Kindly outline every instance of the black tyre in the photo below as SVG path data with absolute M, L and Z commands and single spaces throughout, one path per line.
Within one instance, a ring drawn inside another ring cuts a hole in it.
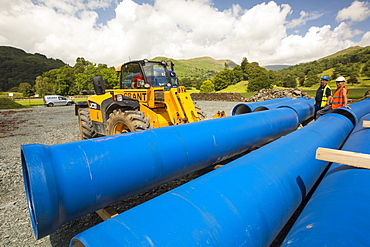
M 69 102 L 68 101 L 67 106 L 71 106 L 72 104 L 73 103 Z
M 136 131 L 149 129 L 149 119 L 144 116 L 143 112 L 135 111 L 126 111 L 122 112 L 119 108 L 118 110 L 114 110 L 109 116 L 108 120 L 107 121 L 107 135 L 113 135 Z
M 80 136 L 82 140 L 87 139 L 89 139 L 98 137 L 98 135 L 94 130 L 90 116 L 89 109 L 87 108 L 79 108 L 78 111 L 79 126 L 80 132 Z
M 49 103 L 48 102 L 47 107 L 53 107 L 55 105 L 53 103 Z

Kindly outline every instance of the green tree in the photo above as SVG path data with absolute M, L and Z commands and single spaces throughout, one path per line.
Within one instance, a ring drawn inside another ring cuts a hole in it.
M 311 72 L 308 72 L 307 76 L 304 82 L 304 86 L 306 87 L 310 87 L 319 82 L 319 78 L 314 72 L 310 71 Z
M 247 89 L 247 91 L 251 92 L 258 91 L 262 89 L 269 89 L 273 87 L 273 84 L 277 82 L 277 78 L 276 77 L 272 71 L 268 71 L 264 68 L 259 66 L 258 62 L 247 63 L 244 69 L 247 76 L 248 81 L 249 81 Z
M 249 79 L 249 81 L 247 89 L 249 92 L 253 92 L 258 91 L 262 89 L 269 89 L 273 88 L 272 83 L 273 85 L 272 81 L 266 73 L 262 73 L 260 74 L 255 76 Z
M 230 67 L 228 63 L 226 62 L 225 61 L 224 66 L 225 71 L 226 69 L 230 69 Z
M 196 89 L 200 90 L 201 84 L 202 86 L 203 80 L 201 78 L 197 78 L 192 80 L 192 84 L 194 85 Z
M 55 82 L 54 86 L 54 90 L 56 94 L 65 95 L 73 95 L 78 93 L 77 89 L 74 85 L 74 72 L 73 68 L 67 65 L 66 65 L 61 68 L 58 71 Z
M 246 73 L 246 68 L 249 63 L 247 58 L 245 57 L 244 56 L 242 60 L 241 67 L 243 72 Z
M 98 68 L 93 65 L 94 64 L 88 64 L 82 71 L 82 72 L 75 74 L 74 84 L 75 84 L 77 92 L 85 90 L 93 90 L 92 77 L 99 75 L 101 75 L 99 72 Z M 106 79 L 103 76 L 104 80 Z
M 200 88 L 200 93 L 209 93 L 214 91 L 214 87 L 215 88 L 213 83 L 211 82 L 213 81 L 207 80 L 203 82 Z
M 370 77 L 370 62 L 366 62 L 368 63 L 365 63 L 362 69 L 362 75 L 365 76 Z
M 8 92 L 19 92 L 19 87 L 13 87 L 9 89 Z
M 19 92 L 23 94 L 23 97 L 29 97 L 33 95 L 34 95 L 34 90 L 32 86 L 28 83 L 20 83 L 19 88 Z
M 53 84 L 50 81 L 48 77 L 37 76 L 35 82 L 35 90 L 36 94 L 37 94 L 42 97 L 46 95 L 53 94 L 54 94 L 53 88 Z
M 218 91 L 228 87 L 230 85 L 235 84 L 236 78 L 232 70 L 223 70 L 216 74 L 213 81 L 214 81 L 214 86 L 216 91 Z
M 352 76 L 348 79 L 348 83 L 351 83 L 353 87 L 353 84 L 357 84 L 358 83 L 358 79 L 354 76 Z
M 118 87 L 119 85 L 119 77 L 114 67 L 107 67 L 107 65 L 105 64 L 98 64 L 98 71 L 99 69 L 98 75 L 101 75 L 104 79 L 106 85 L 112 87 L 110 88 Z
M 187 88 L 193 87 L 192 82 L 192 80 L 191 79 L 186 77 L 187 78 L 183 78 L 179 79 L 179 85 L 183 86 Z
M 88 65 L 92 65 L 94 64 L 90 62 L 85 60 L 84 58 L 80 57 L 79 56 L 76 60 L 76 62 L 73 68 L 74 68 L 74 73 L 76 74 L 80 73 L 84 73 L 86 67 L 90 66 Z
M 297 83 L 296 78 L 295 78 L 292 76 L 286 76 L 282 78 L 282 86 L 286 88 L 293 88 L 297 87 Z
M 241 66 L 240 65 L 236 65 L 233 69 L 233 72 L 235 77 L 236 83 L 237 83 L 244 80 L 246 76 L 243 71 Z

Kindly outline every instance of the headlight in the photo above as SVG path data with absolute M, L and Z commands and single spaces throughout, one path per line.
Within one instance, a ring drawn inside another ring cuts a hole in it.
M 150 89 L 150 84 L 149 83 L 145 83 L 144 86 L 144 88 L 148 89 L 149 87 Z
M 117 102 L 118 101 L 123 101 L 123 95 L 116 95 Z

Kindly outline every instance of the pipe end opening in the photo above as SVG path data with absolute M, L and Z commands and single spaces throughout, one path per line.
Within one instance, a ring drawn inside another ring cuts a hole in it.
M 350 111 L 346 109 L 341 108 L 335 109 L 329 113 L 335 113 L 340 114 L 346 117 L 351 121 L 354 126 L 356 126 L 356 125 L 358 121 L 357 117 Z
M 31 222 L 34 233 L 35 238 L 38 239 L 39 239 L 39 237 L 37 227 L 36 218 L 34 210 L 34 205 L 33 201 L 32 196 L 31 186 L 29 178 L 29 173 L 26 160 L 24 154 L 23 150 L 21 150 L 21 157 L 22 169 L 24 184 L 27 201 L 29 214 L 30 214 Z
M 244 104 L 240 104 L 240 105 L 235 106 L 233 110 L 233 114 L 231 115 L 238 115 L 242 114 L 251 113 L 252 111 L 248 105 Z

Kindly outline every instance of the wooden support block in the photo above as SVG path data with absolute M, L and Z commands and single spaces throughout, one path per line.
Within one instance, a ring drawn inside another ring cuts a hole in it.
M 119 214 L 113 209 L 113 208 L 109 206 L 109 207 L 104 208 L 96 211 L 96 212 L 104 221 L 109 219 Z
M 370 121 L 364 120 L 363 119 L 362 127 L 368 127 L 369 129 L 370 125 Z
M 326 148 L 318 148 L 316 151 L 316 159 L 321 160 L 352 166 L 362 168 L 370 169 L 370 155 L 368 154 L 352 152 L 348 151 L 338 150 Z

